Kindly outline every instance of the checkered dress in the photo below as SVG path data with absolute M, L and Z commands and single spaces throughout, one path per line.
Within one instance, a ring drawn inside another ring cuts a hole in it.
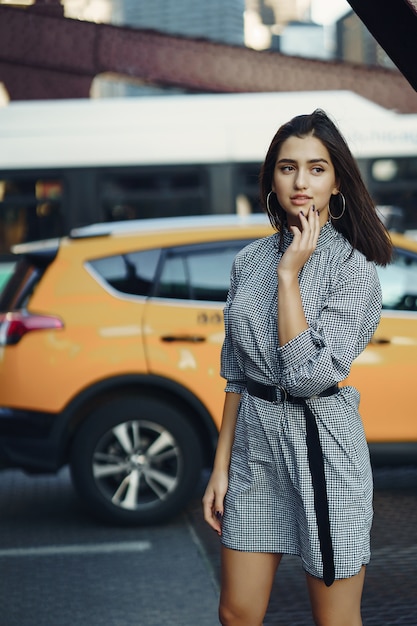
M 263 384 L 283 386 L 292 396 L 305 397 L 317 420 L 325 467 L 336 578 L 346 578 L 358 573 L 370 558 L 370 530 L 372 522 L 372 479 L 368 449 L 359 412 L 359 393 L 355 388 L 346 386 L 333 396 L 318 398 L 311 397 L 347 377 L 352 362 L 366 346 L 378 324 L 381 308 L 381 292 L 375 266 L 351 246 L 329 221 L 322 228 L 316 249 L 301 271 L 299 279 L 302 301 L 309 328 L 283 346 L 279 346 L 277 330 L 277 265 L 282 254 L 278 248 L 278 234 L 253 242 L 237 255 L 232 269 L 230 290 L 225 309 L 225 339 L 222 351 L 221 374 L 227 380 L 226 391 L 241 393 L 223 521 L 222 542 L 227 547 L 244 551 L 273 552 L 300 555 L 305 571 L 322 579 L 323 569 L 315 515 L 313 490 L 307 456 L 305 422 L 302 406 L 288 402 L 273 403 L 247 394 L 245 382 L 247 376 Z M 292 234 L 286 231 L 284 237 L 284 251 L 292 241 Z

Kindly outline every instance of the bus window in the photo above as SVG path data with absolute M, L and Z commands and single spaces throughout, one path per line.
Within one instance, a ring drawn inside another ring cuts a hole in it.
M 393 205 L 401 208 L 403 212 L 404 229 L 411 230 L 417 229 L 417 215 L 416 211 L 417 203 L 417 189 L 416 185 L 417 177 L 417 157 L 397 157 L 395 158 L 388 158 L 370 159 L 368 163 L 370 177 L 368 186 L 374 201 L 380 205 Z
M 262 210 L 260 203 L 259 192 L 259 177 L 261 165 L 260 163 L 255 163 L 251 164 L 239 164 L 236 169 L 236 181 L 238 194 L 244 196 L 249 204 L 252 212 L 253 213 L 261 212 Z
M 102 202 L 106 221 L 160 217 L 195 215 L 209 213 L 205 172 L 202 167 L 185 167 L 149 169 L 134 170 L 104 171 L 100 184 L 102 196 Z
M 63 234 L 63 222 L 61 205 L 63 192 L 63 184 L 61 180 L 53 178 L 47 179 L 34 176 L 16 177 L 0 177 L 0 255 L 9 253 L 12 246 L 19 243 L 55 237 Z

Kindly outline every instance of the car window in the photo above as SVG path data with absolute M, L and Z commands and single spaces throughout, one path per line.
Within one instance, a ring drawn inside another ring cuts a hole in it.
M 103 258 L 89 261 L 88 265 L 110 286 L 120 292 L 140 296 L 149 296 L 153 288 L 157 268 L 161 252 L 161 249 L 152 249 L 137 252 Z
M 159 297 L 221 302 L 226 301 L 230 280 L 230 272 L 233 260 L 238 252 L 248 241 L 224 242 L 216 246 L 203 246 L 199 249 L 194 246 L 189 249 L 184 248 L 170 251 L 166 256 L 155 295 Z
M 231 266 L 237 252 L 251 240 L 237 240 L 207 244 L 199 244 L 163 249 L 154 249 L 90 260 L 87 265 L 108 285 L 120 292 L 140 296 L 151 296 L 164 298 L 205 301 L 225 302 L 229 287 Z
M 388 267 L 378 268 L 383 297 L 383 309 L 417 311 L 417 255 L 404 250 L 396 249 L 393 261 Z
M 16 311 L 27 307 L 32 296 L 41 280 L 48 266 L 55 258 L 57 251 L 55 248 L 49 248 L 40 253 L 34 253 L 20 256 L 15 264 L 13 270 L 0 291 L 0 312 Z

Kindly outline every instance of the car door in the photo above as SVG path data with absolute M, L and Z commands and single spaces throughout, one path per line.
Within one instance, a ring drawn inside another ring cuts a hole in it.
M 361 411 L 367 437 L 370 442 L 417 442 L 416 396 L 417 384 L 417 254 L 404 249 L 397 249 L 392 264 L 385 268 L 378 269 L 383 295 L 383 310 L 380 324 L 369 345 L 354 363 L 347 382 L 357 387 L 361 392 Z
M 216 423 L 220 425 L 225 383 L 220 377 L 220 354 L 224 335 L 223 310 L 229 286 L 231 265 L 236 254 L 248 241 L 240 240 L 197 245 L 184 246 L 165 250 L 154 293 L 146 302 L 143 333 L 149 373 L 172 380 L 186 388 L 206 406 Z

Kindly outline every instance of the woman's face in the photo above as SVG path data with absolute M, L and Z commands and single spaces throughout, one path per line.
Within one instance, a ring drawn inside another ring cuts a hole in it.
M 306 215 L 313 204 L 320 213 L 320 221 L 322 225 L 327 221 L 330 196 L 338 194 L 338 186 L 334 169 L 328 150 L 321 141 L 313 135 L 308 135 L 303 137 L 292 136 L 283 142 L 278 153 L 274 171 L 272 188 L 275 193 L 280 204 L 287 216 L 288 225 L 299 225 L 298 215 L 301 211 Z

